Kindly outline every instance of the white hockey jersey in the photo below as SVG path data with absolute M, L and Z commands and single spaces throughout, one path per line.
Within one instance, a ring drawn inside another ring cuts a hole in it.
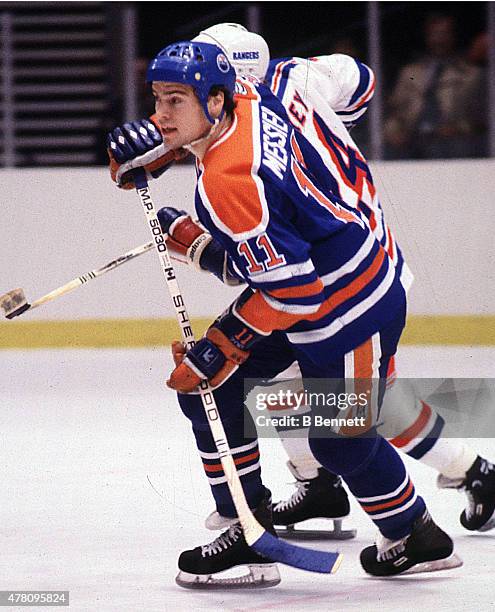
M 375 83 L 374 75 L 370 68 L 351 57 L 339 54 L 303 59 L 294 57 L 272 60 L 265 80 L 274 94 L 281 100 L 294 127 L 302 133 L 317 150 L 333 179 L 333 189 L 346 203 L 359 209 L 367 219 L 370 227 L 399 270 L 402 283 L 407 292 L 414 278 L 403 258 L 401 251 L 384 217 L 368 163 L 349 133 L 348 128 L 355 124 L 364 114 L 373 95 Z

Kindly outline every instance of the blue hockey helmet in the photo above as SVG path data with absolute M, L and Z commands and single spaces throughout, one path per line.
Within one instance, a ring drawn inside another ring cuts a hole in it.
M 234 91 L 236 74 L 234 69 L 229 62 L 223 50 L 219 47 L 213 44 L 201 42 L 184 41 L 172 44 L 162 49 L 149 65 L 146 76 L 146 82 L 160 81 L 182 83 L 193 87 L 208 121 L 215 123 L 208 111 L 207 101 L 211 90 L 213 86 L 224 87 L 232 96 Z

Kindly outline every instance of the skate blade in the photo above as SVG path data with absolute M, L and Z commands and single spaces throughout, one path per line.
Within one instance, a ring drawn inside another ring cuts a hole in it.
M 478 532 L 483 533 L 491 530 L 495 528 L 495 518 L 493 518 L 490 520 L 477 530 Z
M 266 588 L 275 586 L 279 584 L 281 580 L 278 568 L 276 564 L 251 564 L 239 567 L 248 567 L 249 573 L 241 576 L 229 577 L 221 577 L 223 573 L 199 575 L 180 571 L 175 580 L 178 585 L 184 588 L 193 589 L 213 590 L 230 589 L 247 589 Z
M 398 575 L 406 575 L 431 572 L 454 569 L 463 565 L 463 561 L 456 553 L 452 553 L 448 558 L 419 563 Z
M 329 519 L 327 520 L 333 520 L 334 530 L 318 529 L 302 529 L 300 526 L 306 522 L 304 521 L 296 525 L 292 525 L 275 527 L 276 532 L 278 536 L 285 539 L 314 540 L 346 540 L 356 537 L 356 529 L 342 529 L 342 519 Z
M 476 530 L 479 532 L 483 533 L 495 528 L 495 511 L 494 513 L 491 517 L 483 526 Z

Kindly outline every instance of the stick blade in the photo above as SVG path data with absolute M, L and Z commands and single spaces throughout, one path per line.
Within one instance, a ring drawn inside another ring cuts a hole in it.
M 255 542 L 251 546 L 255 551 L 269 559 L 297 568 L 312 572 L 323 573 L 334 573 L 338 570 L 343 558 L 342 554 L 337 552 L 327 552 L 299 547 L 279 539 L 265 531 L 262 536 Z
M 21 287 L 8 292 L 0 297 L 0 307 L 4 312 L 6 318 L 10 319 L 21 314 L 30 308 L 30 304 L 28 304 L 23 290 Z

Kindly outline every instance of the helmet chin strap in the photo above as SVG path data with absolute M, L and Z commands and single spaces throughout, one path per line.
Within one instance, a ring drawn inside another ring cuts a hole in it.
M 215 129 L 216 129 L 220 122 L 220 118 L 216 118 L 207 133 L 199 138 L 190 142 L 182 147 L 183 148 L 187 150 L 191 150 L 191 148 L 197 145 L 210 137 Z
M 212 125 L 207 133 L 199 138 L 183 146 L 184 149 L 189 150 L 200 143 L 209 138 L 217 127 L 224 116 L 224 109 L 222 108 L 221 112 L 218 118 L 214 119 Z M 208 120 L 211 122 L 211 118 L 206 105 L 203 109 Z

